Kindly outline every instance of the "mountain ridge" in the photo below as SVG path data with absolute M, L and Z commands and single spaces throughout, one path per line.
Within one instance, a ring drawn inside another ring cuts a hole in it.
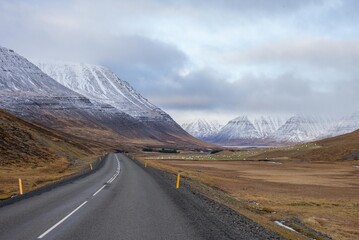
M 193 120 L 181 124 L 182 128 L 193 136 L 197 138 L 199 138 L 203 140 L 207 139 L 211 139 L 214 135 L 216 135 L 222 126 L 218 121 L 210 121 L 202 119 L 191 119 Z
M 227 146 L 238 146 L 242 145 L 247 146 L 264 146 L 289 145 L 313 141 L 348 133 L 359 129 L 359 113 L 354 113 L 339 120 L 330 117 L 304 114 L 297 114 L 290 117 L 286 120 L 280 117 L 272 116 L 262 116 L 254 118 L 250 118 L 244 114 L 231 120 L 218 131 L 218 133 L 211 136 L 211 138 L 203 138 L 201 139 L 217 144 Z M 199 137 L 202 134 L 197 133 Z
M 130 115 L 144 125 L 150 131 L 154 138 L 161 139 L 168 139 L 172 141 L 176 141 L 175 136 L 179 136 L 179 140 L 184 139 L 190 139 L 193 137 L 186 132 L 166 113 L 158 107 L 151 103 L 145 98 L 131 87 L 129 83 L 119 78 L 108 68 L 93 64 L 77 63 L 57 62 L 55 63 L 37 63 L 42 70 L 56 81 L 74 91 L 77 92 L 94 101 L 112 106 L 120 111 Z M 198 140 L 192 139 L 192 143 Z
M 0 46 L 0 107 L 15 115 L 23 118 L 26 120 L 84 138 L 95 140 L 119 147 L 126 145 L 135 145 L 174 146 L 178 145 L 190 147 L 204 147 L 210 145 L 194 138 L 181 129 L 176 123 L 170 124 L 157 123 L 156 119 L 152 121 L 145 122 L 126 113 L 105 102 L 99 102 L 89 98 L 67 88 L 59 83 L 43 72 L 36 66 L 23 57 L 11 50 Z

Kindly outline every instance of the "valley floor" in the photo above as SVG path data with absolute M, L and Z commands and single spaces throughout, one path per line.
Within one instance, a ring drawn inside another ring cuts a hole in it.
M 280 160 L 273 161 L 243 160 L 217 161 L 216 155 L 192 154 L 187 153 L 174 155 L 158 154 L 141 154 L 136 157 L 151 166 L 175 173 L 180 172 L 182 176 L 202 183 L 215 189 L 219 189 L 225 193 L 219 200 L 260 223 L 292 239 L 300 239 L 304 235 L 310 238 L 323 239 L 330 237 L 336 239 L 359 239 L 359 233 L 359 183 L 359 161 L 315 162 Z M 273 222 L 279 221 L 301 233 L 296 236 Z M 217 159 L 221 159 L 220 153 Z M 224 195 L 228 194 L 229 198 Z

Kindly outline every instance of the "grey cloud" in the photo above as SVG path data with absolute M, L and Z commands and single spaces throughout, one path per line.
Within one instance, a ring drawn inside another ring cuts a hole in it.
M 0 1 L 0 44 L 15 50 L 30 59 L 53 59 L 97 63 L 110 67 L 123 79 L 129 81 L 139 92 L 164 109 L 214 111 L 221 109 L 231 112 L 289 112 L 308 111 L 321 112 L 350 111 L 356 108 L 358 83 L 358 71 L 356 65 L 359 62 L 358 1 L 277 0 L 207 1 L 144 0 L 122 1 L 69 0 L 61 1 Z M 229 52 L 236 52 L 224 61 L 221 57 Z M 182 69 L 191 69 L 188 75 L 179 74 Z M 241 76 L 234 82 L 227 82 L 235 76 Z M 326 92 L 316 86 L 325 85 Z M 178 40 L 177 36 L 190 36 Z M 316 72 L 324 73 L 320 76 L 314 76 Z M 334 74 L 326 68 L 337 70 Z M 163 26 L 171 30 L 161 31 Z M 183 39 L 189 41 L 182 45 Z M 216 49 L 215 54 L 210 49 Z M 309 66 L 305 68 L 296 65 Z
M 188 60 L 185 54 L 173 45 L 159 41 L 139 36 L 126 36 L 116 40 L 106 48 L 108 50 L 101 57 L 100 63 L 109 67 L 119 74 L 119 75 L 129 79 L 138 80 L 143 79 L 160 80 L 162 76 L 175 72 L 186 64 Z
M 231 0 L 224 1 L 208 0 L 205 5 L 205 7 L 216 7 L 239 11 L 240 12 L 245 12 L 247 11 L 252 13 L 255 12 L 266 12 L 270 14 L 276 14 L 282 12 L 288 14 L 293 11 L 297 11 L 305 7 L 316 5 L 322 5 L 325 1 L 319 0 L 321 1 L 315 0 L 304 0 L 300 1 L 294 0 L 276 0 L 272 1 L 264 0 Z M 196 5 L 196 6 L 201 5 L 199 1 L 185 1 L 185 2 Z
M 334 83 L 332 90 L 327 92 L 318 91 L 313 85 L 311 81 L 295 77 L 293 74 L 285 74 L 275 78 L 265 77 L 245 76 L 241 79 L 232 83 L 226 81 L 218 75 L 209 70 L 204 70 L 199 72 L 193 73 L 185 77 L 178 77 L 172 80 L 182 87 L 172 88 L 168 87 L 164 89 L 159 85 L 154 85 L 152 89 L 140 89 L 148 96 L 158 104 L 166 109 L 175 110 L 201 110 L 210 112 L 220 110 L 233 113 L 247 112 L 248 113 L 269 113 L 267 112 L 282 114 L 302 112 L 312 113 L 333 114 L 345 114 L 353 111 L 357 111 L 356 100 L 356 94 L 352 87 L 359 84 L 356 80 L 351 80 Z
M 267 64 L 280 63 L 284 64 L 292 63 L 296 63 L 322 67 L 344 68 L 351 67 L 356 67 L 359 60 L 359 40 L 337 40 L 317 38 L 312 38 L 310 39 L 305 39 L 289 40 L 276 43 L 273 43 L 250 50 L 244 52 L 240 52 L 230 56 L 226 59 L 230 62 L 245 64 L 259 64 L 263 63 Z

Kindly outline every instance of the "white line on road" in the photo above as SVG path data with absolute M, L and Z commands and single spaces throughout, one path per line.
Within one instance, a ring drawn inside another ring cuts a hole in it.
M 112 183 L 116 178 L 119 174 L 121 169 L 119 160 L 117 156 L 118 155 L 115 155 L 117 162 L 118 166 L 116 172 L 107 182 L 108 183 Z
M 74 210 L 58 222 L 42 234 L 38 237 L 38 239 L 42 239 L 45 236 L 62 223 L 77 211 L 89 201 L 86 201 L 84 202 Z M 115 174 L 106 182 L 108 183 L 112 183 L 120 173 L 120 163 L 118 158 L 117 155 L 115 155 L 117 162 L 118 165 Z M 107 186 L 106 185 L 105 183 L 101 188 L 96 191 L 92 196 L 94 196 L 96 195 Z
M 106 185 L 104 185 L 91 196 L 93 196 L 97 195 L 105 186 L 106 188 Z
M 42 234 L 37 238 L 40 239 L 47 235 L 50 232 L 62 223 L 68 218 L 81 208 L 83 206 L 88 202 L 86 201 L 84 202 L 74 210 L 65 217 L 58 222 Z

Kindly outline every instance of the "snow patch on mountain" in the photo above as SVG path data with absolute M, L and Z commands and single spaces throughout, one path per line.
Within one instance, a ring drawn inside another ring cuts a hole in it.
M 267 145 L 292 144 L 306 142 L 321 139 L 346 133 L 359 129 L 359 114 L 356 113 L 342 120 L 338 123 L 337 119 L 329 117 L 300 114 L 293 116 L 286 120 L 281 117 L 269 116 L 263 116 L 255 118 L 250 118 L 247 116 L 240 116 L 230 121 L 214 136 L 207 140 L 214 143 L 225 145 Z
M 258 133 L 261 138 L 265 138 L 270 136 L 274 134 L 283 124 L 283 120 L 281 118 L 277 117 L 266 116 L 262 116 L 253 120 L 252 119 L 253 124 L 256 129 Z
M 341 135 L 344 134 L 352 132 L 359 129 L 359 112 L 355 112 L 355 113 L 341 119 L 332 129 L 329 134 L 331 136 Z
M 48 127 L 86 138 L 93 138 L 111 144 L 133 141 L 137 144 L 142 141 L 152 144 L 161 144 L 191 146 L 203 146 L 202 142 L 192 137 L 177 124 L 164 112 L 140 96 L 128 83 L 121 81 L 109 70 L 99 66 L 79 64 L 68 66 L 61 65 L 61 67 L 48 68 L 50 73 L 64 80 L 62 84 L 52 78 L 26 59 L 9 49 L 0 47 L 0 107 L 15 115 Z M 72 90 L 68 88 L 63 85 L 72 86 Z M 123 110 L 127 111 L 133 115 L 126 114 Z M 90 99 L 84 95 L 90 96 Z M 111 103 L 117 106 L 112 106 Z
M 333 126 L 334 122 L 332 119 L 323 117 L 315 116 L 311 116 L 300 114 L 292 117 L 287 120 L 287 121 L 270 137 L 279 142 L 290 142 L 294 143 L 305 142 L 319 139 L 324 137 Z
M 247 116 L 240 116 L 228 122 L 220 131 L 216 137 L 216 141 L 220 142 L 224 141 L 228 141 L 236 139 L 255 139 L 260 138 L 260 134 L 259 133 L 252 122 L 251 122 Z
M 26 59 L 21 56 L 12 50 L 0 46 L 0 90 L 3 96 L 7 94 L 23 96 L 26 95 L 47 95 L 49 94 L 59 96 L 78 95 L 73 92 L 52 79 L 44 73 L 37 67 Z
M 108 104 L 138 119 L 147 121 L 162 120 L 174 121 L 165 112 L 151 103 L 134 90 L 127 82 L 118 78 L 111 70 L 106 67 L 88 64 L 78 63 L 50 62 L 50 63 L 37 62 L 40 69 L 60 83 L 68 88 L 96 101 Z
M 181 125 L 184 130 L 193 136 L 200 139 L 205 140 L 211 138 L 217 134 L 220 130 L 222 126 L 218 121 L 212 121 L 201 119 L 195 119 L 184 123 Z

